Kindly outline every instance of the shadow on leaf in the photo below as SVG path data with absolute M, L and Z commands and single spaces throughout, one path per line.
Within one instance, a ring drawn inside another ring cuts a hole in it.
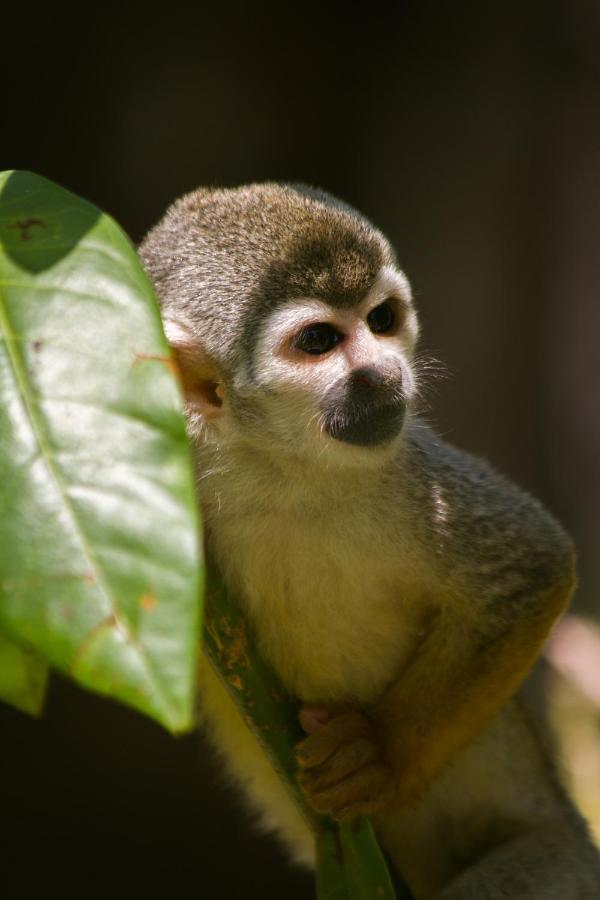
M 50 268 L 70 253 L 97 221 L 100 215 L 100 210 L 42 177 L 26 171 L 16 171 L 10 173 L 0 188 L 0 248 L 18 267 L 28 272 L 37 273 Z

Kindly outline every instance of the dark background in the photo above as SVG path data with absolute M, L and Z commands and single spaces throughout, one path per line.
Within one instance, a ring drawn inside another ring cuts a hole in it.
M 55 8 L 1 14 L 3 87 L 0 168 L 32 169 L 61 183 L 112 213 L 137 242 L 176 196 L 201 184 L 226 185 L 269 179 L 301 180 L 324 187 L 361 209 L 390 236 L 415 290 L 423 321 L 423 347 L 442 360 L 449 375 L 430 392 L 430 418 L 449 440 L 484 456 L 537 495 L 564 520 L 580 546 L 579 609 L 598 616 L 600 503 L 600 361 L 600 6 L 593 2 L 508 2 L 500 4 L 424 2 L 368 5 L 200 4 L 186 12 L 175 3 L 156 8 L 122 3 L 120 12 L 88 3 L 71 16 Z M 16 875 L 25 896 L 30 888 L 86 896 L 101 888 L 180 891 L 191 885 L 199 897 L 311 897 L 311 879 L 290 869 L 268 839 L 250 837 L 245 815 L 223 787 L 196 734 L 176 741 L 141 716 L 54 679 L 45 716 L 37 723 L 5 707 L 0 710 L 2 753 L 0 814 L 3 824 L 3 880 Z

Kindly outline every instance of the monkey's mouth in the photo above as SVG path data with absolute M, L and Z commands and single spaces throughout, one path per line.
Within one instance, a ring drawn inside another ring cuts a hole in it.
M 353 405 L 345 410 L 337 408 L 325 412 L 325 428 L 329 436 L 335 439 L 349 444 L 363 446 L 376 446 L 389 441 L 396 437 L 402 429 L 405 415 L 405 404 L 399 401 L 361 406 Z

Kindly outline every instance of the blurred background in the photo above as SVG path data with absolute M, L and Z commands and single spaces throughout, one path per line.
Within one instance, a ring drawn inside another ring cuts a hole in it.
M 231 185 L 268 179 L 305 181 L 325 188 L 359 208 L 388 234 L 414 287 L 423 323 L 422 347 L 443 362 L 447 377 L 434 381 L 429 392 L 429 418 L 447 439 L 487 459 L 540 498 L 562 519 L 577 541 L 580 557 L 580 585 L 570 626 L 552 645 L 544 674 L 572 782 L 600 834 L 600 642 L 596 625 L 600 607 L 600 4 L 506 0 L 503 4 L 413 2 L 274 6 L 231 2 L 184 9 L 176 3 L 106 11 L 103 4 L 85 6 L 85 22 L 51 6 L 3 12 L 3 102 L 0 168 L 32 169 L 79 193 L 113 215 L 137 243 L 175 197 L 199 185 Z M 246 817 L 196 734 L 175 741 L 148 720 L 55 678 L 41 722 L 1 707 L 3 864 L 25 888 L 59 889 L 64 896 L 117 887 L 177 891 L 196 882 L 200 896 L 310 898 L 312 879 L 288 867 L 272 840 L 253 836 Z

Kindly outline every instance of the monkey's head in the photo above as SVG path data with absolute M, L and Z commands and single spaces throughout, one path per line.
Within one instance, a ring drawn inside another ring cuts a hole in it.
M 386 238 L 350 207 L 323 192 L 296 185 L 261 184 L 229 190 L 197 190 L 176 202 L 144 241 L 139 251 L 160 297 L 166 334 L 177 356 L 182 375 L 190 435 L 220 445 L 233 441 L 249 442 L 262 450 L 351 463 L 380 457 L 394 447 L 416 390 L 412 359 L 418 327 L 408 282 L 397 266 Z

